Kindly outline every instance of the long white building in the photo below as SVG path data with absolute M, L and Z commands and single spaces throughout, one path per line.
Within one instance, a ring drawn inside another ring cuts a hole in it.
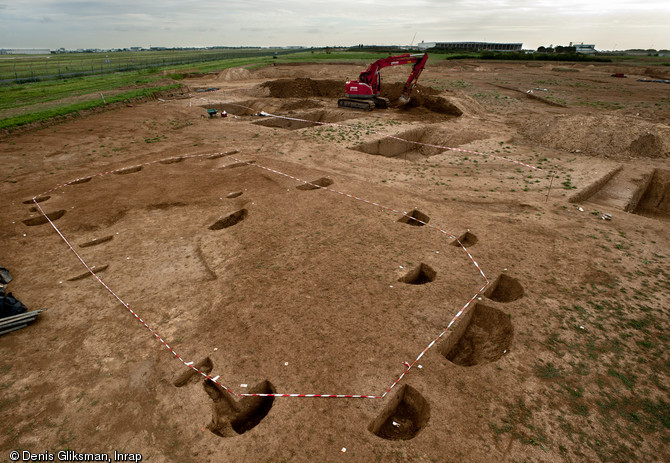
M 484 42 L 436 42 L 435 47 L 439 49 L 444 49 L 470 51 L 521 51 L 523 44 L 521 43 L 506 43 Z
M 0 49 L 0 54 L 10 54 L 15 55 L 19 54 L 38 55 L 49 54 L 52 52 L 48 49 Z

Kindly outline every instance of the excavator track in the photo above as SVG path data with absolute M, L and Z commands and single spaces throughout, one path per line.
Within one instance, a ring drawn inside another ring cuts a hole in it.
M 372 100 L 354 99 L 346 98 L 342 98 L 338 100 L 338 107 L 344 107 L 371 111 L 375 108 L 375 104 Z
M 376 108 L 378 108 L 385 109 L 389 107 L 390 102 L 388 98 L 376 96 L 373 99 Z

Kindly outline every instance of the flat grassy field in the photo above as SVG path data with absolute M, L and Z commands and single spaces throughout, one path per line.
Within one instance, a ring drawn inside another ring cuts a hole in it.
M 169 50 L 83 53 L 65 53 L 45 55 L 7 55 L 0 58 L 0 83 L 20 83 L 25 81 L 55 79 L 80 75 L 105 74 L 131 70 L 186 65 L 211 61 L 268 56 L 278 53 L 286 53 L 286 51 L 270 49 L 217 49 L 215 50 Z
M 10 130 L 28 124 L 67 115 L 117 102 L 143 97 L 181 87 L 180 81 L 185 73 L 204 73 L 218 71 L 233 67 L 247 67 L 252 68 L 277 63 L 319 61 L 353 61 L 370 62 L 387 55 L 383 53 L 353 52 L 340 52 L 334 53 L 305 51 L 280 54 L 275 57 L 267 50 L 243 50 L 228 50 L 224 53 L 207 50 L 186 52 L 136 52 L 110 53 L 110 63 L 104 63 L 106 53 L 77 53 L 41 56 L 18 56 L 16 60 L 0 59 L 0 81 L 9 76 L 17 62 L 22 75 L 49 76 L 58 75 L 59 71 L 76 73 L 100 66 L 105 73 L 50 79 L 19 83 L 10 82 L 0 86 L 0 129 Z M 127 70 L 131 63 L 145 63 L 139 69 Z M 121 65 L 122 61 L 130 64 Z

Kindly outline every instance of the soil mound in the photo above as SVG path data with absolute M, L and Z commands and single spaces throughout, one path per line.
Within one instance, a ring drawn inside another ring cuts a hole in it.
M 267 88 L 269 91 L 269 96 L 276 98 L 302 98 L 317 97 L 336 98 L 344 95 L 344 82 L 335 80 L 315 80 L 308 78 L 298 78 L 296 79 L 282 79 L 266 82 L 260 85 L 261 88 Z
M 657 68 L 646 68 L 644 72 L 644 75 L 655 79 L 670 79 L 670 70 L 668 70 Z
M 398 99 L 401 95 L 405 84 L 402 82 L 384 82 L 381 87 L 381 96 L 388 98 L 393 101 Z M 440 94 L 441 92 L 433 88 L 417 84 L 414 88 L 410 95 L 410 105 L 413 100 L 422 101 L 427 96 L 435 96 Z
M 463 111 L 451 101 L 443 97 L 437 96 L 426 96 L 422 102 L 417 102 L 417 105 L 420 105 L 431 111 L 441 114 L 445 114 L 457 117 L 463 115 Z M 409 102 L 412 104 L 412 101 Z
M 641 157 L 648 157 L 652 158 L 657 157 L 663 152 L 663 145 L 662 141 L 658 135 L 650 133 L 643 134 L 629 144 L 629 152 L 633 155 Z
M 316 102 L 311 102 L 306 99 L 315 97 L 328 98 L 340 98 L 345 96 L 345 82 L 340 80 L 317 80 L 309 78 L 288 78 L 265 82 L 257 87 L 254 93 L 257 96 L 267 96 L 275 98 L 300 98 L 305 99 L 307 107 L 315 106 Z M 432 112 L 457 117 L 462 115 L 463 111 L 449 99 L 440 95 L 441 92 L 430 87 L 416 85 L 411 95 L 410 102 L 401 108 L 408 110 L 412 110 L 420 107 Z M 383 83 L 381 96 L 389 99 L 394 107 L 401 94 L 405 84 L 401 82 Z M 303 109 L 302 104 L 294 105 L 289 109 Z
M 251 72 L 244 68 L 230 68 L 223 71 L 218 74 L 218 79 L 226 81 L 233 81 L 249 79 L 251 76 Z
M 410 101 L 405 105 L 401 109 L 409 110 L 420 107 L 422 107 L 433 112 L 457 117 L 463 115 L 463 111 L 448 98 L 441 95 L 441 92 L 433 88 L 420 85 L 417 84 L 410 95 Z M 404 87 L 404 83 L 400 82 L 394 83 L 385 83 L 382 87 L 382 96 L 388 98 L 393 105 L 400 97 Z

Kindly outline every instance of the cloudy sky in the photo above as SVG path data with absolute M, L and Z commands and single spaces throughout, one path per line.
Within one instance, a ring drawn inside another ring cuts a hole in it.
M 241 1 L 219 0 L 121 0 L 99 1 L 73 0 L 0 0 L 0 48 L 111 48 L 137 46 L 287 46 L 291 45 L 326 46 L 365 44 L 402 45 L 424 41 L 467 41 L 522 42 L 525 48 L 533 49 L 543 45 L 568 45 L 570 41 L 595 44 L 601 50 L 640 48 L 670 49 L 670 0 L 594 0 L 588 1 L 524 0 L 411 0 L 396 2 L 385 0 L 249 0 Z

